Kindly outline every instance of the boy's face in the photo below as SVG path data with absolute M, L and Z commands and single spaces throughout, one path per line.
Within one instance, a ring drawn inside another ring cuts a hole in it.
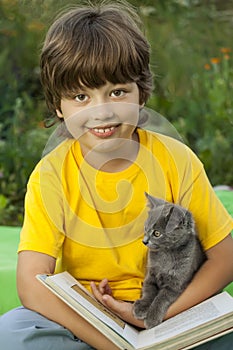
M 74 138 L 79 140 L 83 155 L 84 156 L 93 149 L 97 152 L 106 153 L 121 147 L 126 140 L 135 140 L 134 132 L 138 122 L 140 106 L 139 103 L 139 92 L 137 84 L 133 82 L 124 84 L 113 84 L 108 82 L 104 85 L 97 89 L 84 88 L 76 93 L 74 97 L 69 99 L 63 98 L 61 101 L 61 112 L 57 110 L 57 114 L 60 118 L 64 118 L 67 128 Z

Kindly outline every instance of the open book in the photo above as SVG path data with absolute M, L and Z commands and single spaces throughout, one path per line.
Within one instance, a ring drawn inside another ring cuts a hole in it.
M 131 350 L 136 349 L 141 350 L 145 349 L 170 350 L 191 349 L 198 345 L 233 331 L 233 298 L 226 292 L 221 293 L 181 313 L 176 316 L 165 321 L 161 324 L 149 330 L 140 330 L 128 324 L 111 312 L 100 303 L 74 278 L 68 272 L 64 272 L 53 275 L 37 275 L 37 279 L 41 282 L 80 315 L 119 347 L 119 349 Z

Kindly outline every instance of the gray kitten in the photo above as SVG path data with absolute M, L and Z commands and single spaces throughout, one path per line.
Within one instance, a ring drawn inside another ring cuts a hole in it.
M 143 242 L 148 248 L 148 252 L 147 271 L 142 290 L 142 297 L 134 303 L 133 310 L 134 316 L 139 319 L 144 319 L 146 328 L 151 328 L 161 323 L 170 305 L 174 302 L 187 286 L 196 272 L 206 259 L 206 256 L 197 237 L 193 218 L 191 213 L 186 209 L 178 205 L 153 197 L 146 193 L 150 209 L 145 225 L 145 233 Z

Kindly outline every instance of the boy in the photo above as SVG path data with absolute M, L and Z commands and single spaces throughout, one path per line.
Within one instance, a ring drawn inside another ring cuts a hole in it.
M 232 220 L 216 197 L 207 179 L 201 163 L 185 145 L 168 137 L 142 130 L 139 126 L 141 122 L 141 111 L 151 92 L 152 78 L 149 66 L 149 45 L 139 29 L 137 16 L 132 8 L 123 2 L 76 8 L 57 19 L 47 34 L 41 57 L 41 75 L 47 103 L 51 111 L 58 116 L 71 135 L 42 159 L 36 167 L 29 180 L 25 202 L 25 218 L 20 240 L 17 273 L 18 292 L 24 308 L 17 308 L 1 317 L 0 338 L 5 350 L 40 349 L 117 349 L 114 345 L 39 283 L 34 276 L 39 273 L 50 273 L 67 270 L 88 288 L 92 290 L 95 297 L 128 322 L 143 328 L 143 322 L 135 319 L 132 314 L 132 302 L 139 298 L 144 277 L 146 250 L 142 243 L 144 221 L 147 214 L 144 192 L 178 203 L 189 208 L 195 217 L 200 239 L 208 258 L 186 290 L 169 309 L 166 318 L 173 316 L 216 293 L 231 281 L 233 276 L 232 258 L 233 254 L 233 243 L 230 235 Z M 233 340 L 231 334 L 208 345 L 210 349 L 230 349 Z

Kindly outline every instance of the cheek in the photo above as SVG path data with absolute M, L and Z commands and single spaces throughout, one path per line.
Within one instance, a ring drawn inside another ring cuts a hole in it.
M 118 117 L 122 123 L 130 125 L 134 127 L 137 126 L 139 118 L 139 106 L 138 104 L 130 103 L 119 103 L 119 102 L 113 104 L 113 110 L 114 114 L 118 116 Z
M 76 139 L 78 139 L 86 132 L 83 127 L 87 123 L 88 119 L 88 113 L 87 113 L 84 111 L 80 111 L 73 114 L 66 116 L 68 115 L 64 115 L 64 120 L 67 128 L 71 135 Z

